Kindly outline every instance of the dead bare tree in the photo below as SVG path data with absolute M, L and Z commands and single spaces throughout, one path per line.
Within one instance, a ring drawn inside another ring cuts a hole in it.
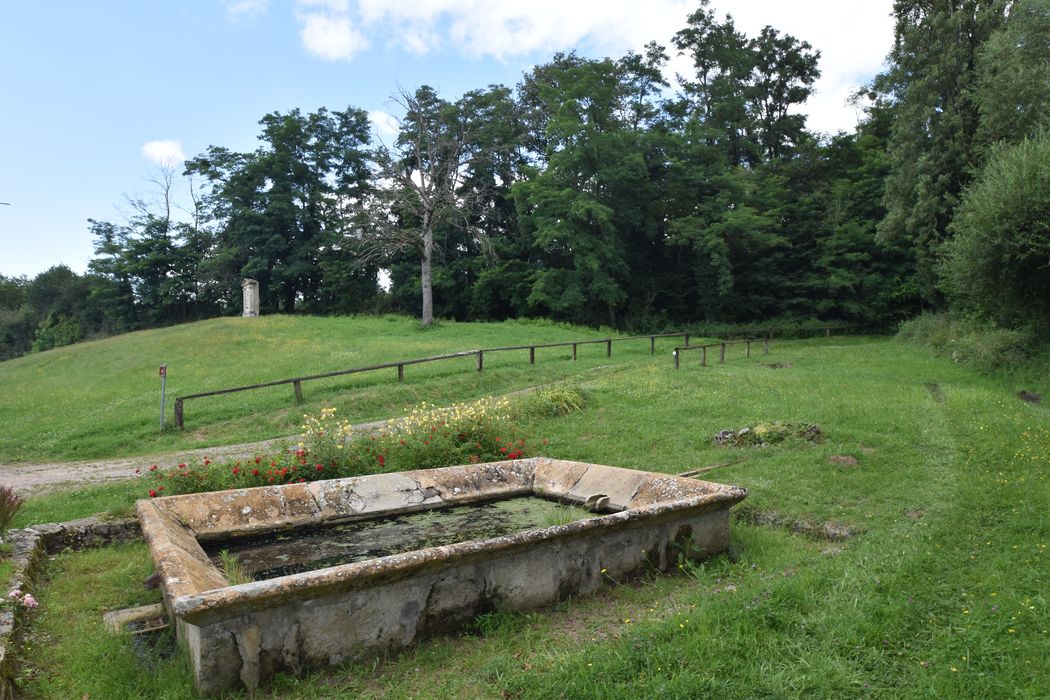
M 374 259 L 384 258 L 399 251 L 410 249 L 418 253 L 421 267 L 422 305 L 421 323 L 428 326 L 433 323 L 433 301 L 432 274 L 435 251 L 435 231 L 448 224 L 465 225 L 483 248 L 486 241 L 483 231 L 469 226 L 470 214 L 474 208 L 473 195 L 463 193 L 462 186 L 477 152 L 472 135 L 472 119 L 462 103 L 452 104 L 440 98 L 432 88 L 423 85 L 412 94 L 401 88 L 394 99 L 404 110 L 398 135 L 392 146 L 380 145 L 376 154 L 379 182 L 370 209 L 369 223 L 364 234 L 366 254 Z

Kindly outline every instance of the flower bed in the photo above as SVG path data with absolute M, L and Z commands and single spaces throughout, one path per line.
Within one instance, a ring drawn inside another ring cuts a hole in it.
M 147 492 L 150 497 L 249 487 L 287 484 L 388 472 L 481 463 L 529 456 L 531 441 L 513 425 L 508 399 L 487 399 L 440 408 L 424 403 L 410 410 L 404 418 L 389 421 L 386 428 L 371 434 L 355 433 L 350 423 L 337 417 L 335 408 L 325 408 L 316 416 L 305 415 L 300 438 L 295 448 L 248 460 L 215 462 L 206 457 L 196 463 L 181 463 L 171 469 L 153 465 L 142 472 L 148 481 Z

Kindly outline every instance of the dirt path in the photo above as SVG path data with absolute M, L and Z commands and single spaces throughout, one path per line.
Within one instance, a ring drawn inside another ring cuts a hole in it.
M 198 460 L 204 457 L 233 460 L 250 458 L 294 442 L 294 436 L 256 442 L 177 451 L 158 455 L 150 455 L 116 459 L 12 465 L 0 465 L 0 485 L 5 485 L 13 488 L 22 495 L 35 495 L 74 486 L 82 486 L 86 482 L 98 483 L 131 479 L 135 477 L 135 469 L 146 469 L 153 464 L 170 467 L 180 463 Z M 380 429 L 386 425 L 386 420 L 352 426 L 355 431 L 368 432 Z

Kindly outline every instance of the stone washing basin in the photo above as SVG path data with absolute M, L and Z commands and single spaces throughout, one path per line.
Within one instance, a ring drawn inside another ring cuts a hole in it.
M 202 695 L 214 695 L 242 686 L 253 690 L 277 671 L 296 673 L 305 668 L 337 664 L 403 648 L 436 633 L 455 631 L 481 613 L 496 609 L 523 610 L 594 591 L 606 580 L 619 580 L 644 571 L 674 569 L 680 557 L 703 558 L 728 549 L 728 509 L 747 495 L 744 489 L 682 477 L 539 457 L 501 462 L 141 500 L 136 507 L 161 583 L 166 609 L 190 655 L 196 688 Z M 564 524 L 530 526 L 505 534 L 415 549 L 233 585 L 205 550 L 263 541 L 254 558 L 304 556 L 294 548 L 298 536 L 324 537 L 324 528 L 343 528 L 346 541 L 345 528 L 397 522 L 416 512 L 433 519 L 458 508 L 462 519 L 474 517 L 462 507 L 525 498 L 585 505 L 594 513 Z

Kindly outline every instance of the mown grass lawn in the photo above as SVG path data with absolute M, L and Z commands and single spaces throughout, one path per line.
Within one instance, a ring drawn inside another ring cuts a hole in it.
M 808 538 L 781 528 L 732 522 L 732 555 L 639 581 L 613 582 L 598 595 L 530 614 L 489 614 L 467 635 L 430 641 L 386 659 L 279 680 L 260 697 L 743 697 L 1046 697 L 1050 692 L 1050 612 L 1047 601 L 1050 537 L 1050 410 L 1020 402 L 1005 385 L 891 339 L 777 343 L 771 357 L 731 355 L 726 365 L 685 364 L 676 373 L 666 357 L 639 356 L 582 377 L 589 403 L 582 412 L 525 425 L 552 456 L 675 473 L 717 464 L 704 478 L 748 487 L 747 509 L 814 523 L 834 521 L 860 532 L 844 542 Z M 27 693 L 40 697 L 189 697 L 191 692 L 181 657 L 145 670 L 130 651 L 128 639 L 109 640 L 101 628 L 101 611 L 148 600 L 136 587 L 151 567 L 144 544 L 57 557 L 33 621 Z M 772 420 L 817 422 L 827 436 L 822 444 L 798 442 L 763 448 L 724 448 L 711 444 L 714 432 Z M 828 462 L 836 454 L 856 457 L 856 468 Z M 771 360 L 792 365 L 776 370 L 764 365 Z M 92 509 L 108 498 L 96 492 Z

